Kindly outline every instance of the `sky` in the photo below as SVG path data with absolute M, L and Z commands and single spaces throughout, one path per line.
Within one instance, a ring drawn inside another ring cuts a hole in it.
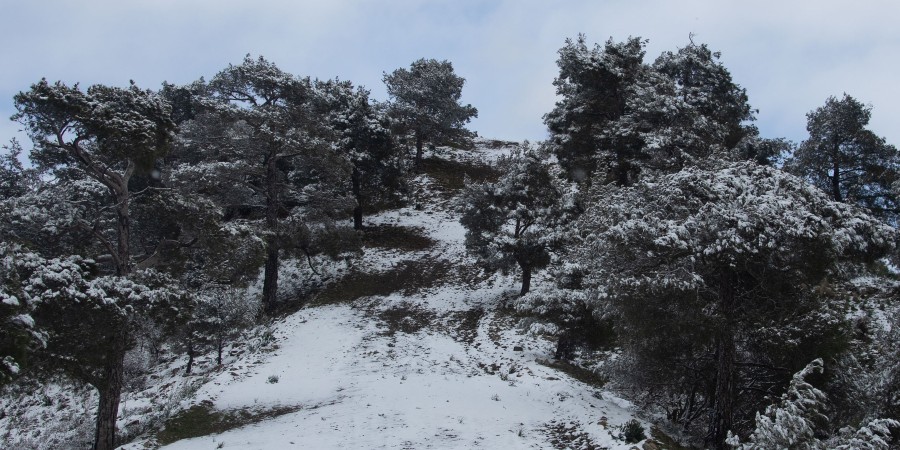
M 158 89 L 163 81 L 182 85 L 203 77 L 209 79 L 230 63 L 239 64 L 245 55 L 263 56 L 289 73 L 323 79 L 338 78 L 368 87 L 377 100 L 387 100 L 382 75 L 424 57 L 451 61 L 457 74 L 466 79 L 462 100 L 480 111 L 469 128 L 488 138 L 537 141 L 548 137 L 541 117 L 554 107 L 557 52 L 567 38 L 583 33 L 592 44 L 638 36 L 649 40 L 646 59 L 649 63 L 661 53 L 687 45 L 690 37 L 722 53 L 722 63 L 731 71 L 734 81 L 746 89 L 752 106 L 759 111 L 756 124 L 765 138 L 785 137 L 796 142 L 806 139 L 806 113 L 824 104 L 827 97 L 846 93 L 873 107 L 870 128 L 893 144 L 900 145 L 900 84 L 895 80 L 900 68 L 900 2 L 889 0 L 829 1 L 781 1 L 682 0 L 678 1 L 600 0 L 273 0 L 0 0 L 0 62 L 0 143 L 15 137 L 27 143 L 20 124 L 7 120 L 14 112 L 13 96 L 43 78 L 86 87 L 97 83 L 124 87 L 133 79 L 140 87 Z

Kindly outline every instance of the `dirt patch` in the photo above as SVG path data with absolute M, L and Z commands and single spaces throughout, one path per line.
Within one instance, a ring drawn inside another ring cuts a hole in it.
M 388 225 L 380 225 L 378 226 L 366 227 L 363 234 L 362 242 L 365 247 L 393 249 L 403 251 L 420 251 L 428 249 L 434 246 L 437 243 L 426 235 L 424 229 L 417 227 L 396 226 Z
M 422 290 L 432 288 L 446 278 L 452 267 L 449 261 L 440 259 L 427 258 L 420 260 L 411 260 L 400 262 L 387 271 L 370 273 L 358 272 L 352 272 L 339 280 L 327 286 L 313 297 L 309 304 L 314 306 L 350 302 L 369 296 L 386 296 L 396 292 L 406 295 L 412 295 Z
M 543 427 L 543 430 L 546 434 L 551 445 L 557 449 L 605 450 L 609 448 L 594 444 L 589 435 L 580 429 L 581 424 L 577 422 L 560 422 L 552 421 Z
M 393 336 L 398 332 L 410 334 L 415 333 L 426 327 L 432 323 L 436 317 L 435 313 L 419 306 L 408 302 L 403 302 L 390 308 L 377 313 L 377 317 L 387 325 L 387 330 L 384 334 L 388 336 Z
M 490 166 L 478 163 L 443 159 L 434 157 L 424 158 L 422 168 L 423 172 L 431 177 L 435 182 L 436 187 L 444 193 L 452 195 L 465 187 L 465 180 L 467 176 L 471 181 L 476 182 L 496 181 L 500 175 L 499 171 Z
M 478 307 L 473 309 L 465 311 L 452 311 L 446 318 L 446 322 L 448 334 L 456 340 L 463 343 L 472 344 L 475 340 L 477 336 L 479 323 L 485 314 L 485 309 Z
M 278 407 L 270 409 L 252 411 L 247 409 L 224 411 L 215 410 L 209 402 L 203 402 L 179 413 L 166 421 L 164 429 L 157 433 L 156 440 L 161 445 L 167 445 L 183 439 L 220 433 L 247 425 L 257 423 L 301 410 L 303 406 Z
M 553 368 L 562 372 L 577 380 L 597 388 L 602 388 L 608 381 L 607 377 L 569 362 L 561 360 L 537 360 L 538 363 L 547 367 Z

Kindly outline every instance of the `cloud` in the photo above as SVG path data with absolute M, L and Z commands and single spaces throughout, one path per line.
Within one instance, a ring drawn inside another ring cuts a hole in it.
M 471 126 L 485 136 L 512 139 L 541 139 L 547 134 L 541 117 L 553 107 L 556 52 L 566 38 L 583 32 L 594 42 L 638 36 L 650 39 L 646 59 L 687 44 L 689 32 L 721 53 L 736 82 L 747 88 L 751 104 L 760 110 L 758 125 L 765 136 L 784 136 L 797 141 L 805 138 L 805 113 L 823 104 L 827 96 L 846 92 L 874 106 L 872 128 L 893 143 L 900 143 L 900 132 L 892 125 L 900 115 L 900 91 L 891 77 L 899 68 L 900 30 L 892 24 L 900 11 L 900 4 L 890 1 L 868 1 L 851 5 L 835 1 L 806 2 L 764 1 L 749 3 L 704 0 L 670 1 L 510 0 L 404 0 L 258 1 L 162 0 L 74 2 L 48 0 L 9 2 L 0 21 L 0 35 L 6 43 L 0 51 L 5 70 L 0 71 L 0 113 L 12 115 L 12 95 L 44 77 L 69 83 L 125 85 L 132 78 L 144 87 L 156 87 L 163 81 L 185 83 L 203 76 L 208 77 L 247 54 L 262 55 L 292 73 L 322 78 L 341 77 L 369 87 L 376 98 L 385 98 L 381 75 L 423 57 L 452 60 L 456 71 L 467 79 L 463 100 L 479 108 L 480 115 Z M 15 134 L 16 124 L 0 124 L 0 140 Z

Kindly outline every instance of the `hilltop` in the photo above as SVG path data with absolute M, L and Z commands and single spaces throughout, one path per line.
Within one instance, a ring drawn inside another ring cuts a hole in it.
M 425 169 L 414 181 L 419 198 L 409 206 L 384 210 L 367 218 L 363 253 L 340 261 L 294 262 L 283 267 L 283 279 L 295 281 L 298 297 L 295 310 L 250 331 L 226 349 L 224 365 L 216 367 L 214 354 L 198 356 L 192 376 L 183 375 L 186 357 L 170 353 L 159 366 L 145 367 L 141 382 L 131 385 L 122 405 L 118 426 L 135 440 L 119 448 L 205 449 L 210 448 L 467 448 L 632 448 L 624 442 L 622 426 L 635 417 L 634 407 L 605 388 L 603 379 L 593 371 L 553 359 L 555 339 L 526 331 L 522 320 L 508 304 L 518 294 L 515 275 L 484 274 L 466 253 L 455 204 L 464 177 L 486 179 L 495 176 L 490 164 L 514 147 L 514 143 L 480 140 L 473 151 L 439 148 L 425 155 Z M 7 443 L 54 445 L 90 437 L 77 434 L 90 429 L 95 394 L 82 387 L 82 396 L 58 396 L 62 388 L 50 385 L 17 403 L 7 403 L 0 424 Z M 534 284 L 549 281 L 539 272 Z

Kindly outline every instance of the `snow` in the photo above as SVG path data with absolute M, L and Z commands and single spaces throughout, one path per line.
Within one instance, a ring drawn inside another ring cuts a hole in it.
M 288 448 L 292 444 L 310 448 L 545 448 L 548 444 L 545 428 L 552 421 L 579 423 L 597 444 L 617 448 L 631 447 L 613 439 L 610 431 L 598 424 L 600 417 L 607 417 L 612 425 L 631 419 L 630 404 L 607 393 L 595 397 L 594 390 L 536 362 L 549 354 L 548 343 L 507 330 L 498 344 L 491 341 L 487 328 L 493 313 L 488 314 L 471 345 L 437 331 L 428 330 L 410 334 L 385 335 L 365 311 L 344 305 L 307 309 L 278 324 L 273 333 L 278 347 L 262 364 L 236 363 L 236 370 L 219 373 L 197 393 L 192 402 L 211 401 L 218 410 L 245 408 L 263 410 L 279 407 L 294 407 L 300 410 L 259 423 L 215 435 L 183 440 L 161 448 L 187 450 L 217 448 L 269 449 Z M 499 367 L 492 375 L 478 365 Z M 514 351 L 514 344 L 523 346 L 524 351 Z M 269 382 L 271 376 L 279 377 L 276 383 Z
M 584 384 L 544 364 L 553 356 L 554 342 L 518 329 L 509 312 L 499 309 L 517 286 L 516 274 L 507 276 L 495 275 L 475 284 L 453 277 L 408 296 L 398 292 L 385 296 L 365 297 L 351 303 L 306 308 L 271 326 L 272 342 L 248 353 L 214 375 L 180 406 L 209 405 L 218 411 L 288 411 L 262 421 L 217 434 L 181 440 L 161 448 L 171 450 L 222 448 L 248 449 L 297 448 L 539 448 L 587 444 L 614 449 L 632 447 L 619 439 L 616 427 L 633 418 L 633 405 L 609 392 Z M 405 259 L 446 259 L 461 267 L 475 264 L 463 246 L 464 233 L 450 202 L 432 198 L 422 212 L 408 207 L 365 218 L 368 224 L 413 227 L 437 242 L 432 248 L 412 253 L 386 249 L 369 249 L 355 267 L 381 271 Z M 488 159 L 505 150 L 478 150 L 474 157 Z M 398 311 L 405 316 L 392 325 L 384 314 Z M 466 326 L 461 316 L 474 313 L 479 319 Z M 146 441 L 138 440 L 122 449 L 141 449 Z M 404 323 L 416 324 L 404 331 Z M 535 284 L 544 279 L 536 273 Z M 473 157 L 471 153 L 454 158 Z
M 364 218 L 368 226 L 401 226 L 417 230 L 435 242 L 430 248 L 413 251 L 385 248 L 367 248 L 362 258 L 315 262 L 323 280 L 335 280 L 352 271 L 383 272 L 403 262 L 451 262 L 450 270 L 432 284 L 411 292 L 396 292 L 323 306 L 307 306 L 296 313 L 252 331 L 225 348 L 223 367 L 216 367 L 214 354 L 197 357 L 192 375 L 184 376 L 185 356 L 165 357 L 159 366 L 148 368 L 144 386 L 124 392 L 118 424 L 122 434 L 133 440 L 120 449 L 161 448 L 165 449 L 396 448 L 592 448 L 631 449 L 633 444 L 624 444 L 619 426 L 635 417 L 634 406 L 610 392 L 577 380 L 550 365 L 556 343 L 540 335 L 528 333 L 508 306 L 518 288 L 518 274 L 479 274 L 473 257 L 466 254 L 464 243 L 465 229 L 459 222 L 454 199 L 431 193 L 431 179 L 421 178 L 424 211 L 409 207 L 386 211 Z M 96 399 L 93 388 L 52 381 L 30 395 L 20 391 L 21 407 L 10 405 L 0 408 L 8 416 L 0 421 L 0 436 L 15 445 L 82 445 L 89 439 Z M 180 440 L 161 447 L 156 438 L 157 424 L 197 405 L 226 414 L 251 415 L 242 426 L 220 433 Z M 513 152 L 513 144 L 481 140 L 474 151 L 438 148 L 436 157 L 489 163 Z M 285 287 L 294 280 L 309 280 L 312 273 L 306 264 L 285 262 L 281 269 Z M 547 273 L 537 272 L 532 280 L 536 288 L 549 281 Z M 41 404 L 48 394 L 57 401 Z M 136 359 L 130 365 L 150 364 Z

